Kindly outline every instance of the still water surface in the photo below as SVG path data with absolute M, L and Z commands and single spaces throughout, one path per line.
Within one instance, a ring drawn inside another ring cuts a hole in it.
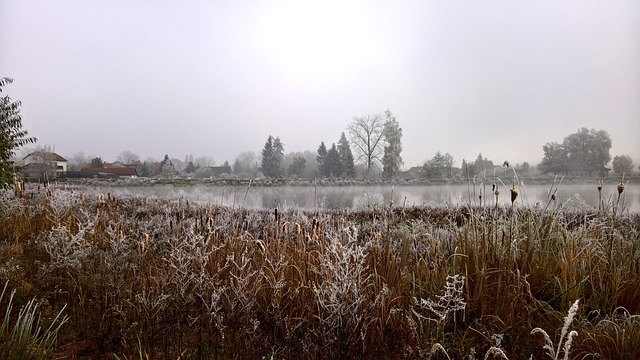
M 100 190 L 137 195 L 187 199 L 195 201 L 210 202 L 227 206 L 260 209 L 270 209 L 275 207 L 307 209 L 324 208 L 332 209 L 359 208 L 392 204 L 397 207 L 427 205 L 456 205 L 471 202 L 477 205 L 482 201 L 485 206 L 494 205 L 496 200 L 490 185 L 476 185 L 475 189 L 466 185 L 424 185 L 402 186 L 285 186 L 268 187 L 252 186 L 209 186 L 205 185 L 187 186 L 158 185 L 150 187 L 132 187 L 104 189 Z M 562 184 L 558 187 L 556 206 L 568 208 L 598 208 L 599 198 L 606 204 L 622 206 L 632 212 L 640 212 L 640 187 L 628 184 L 619 201 L 616 184 L 604 184 L 600 198 L 596 184 Z M 517 206 L 527 205 L 532 206 L 538 205 L 544 207 L 549 201 L 550 185 L 531 185 L 518 188 L 519 195 L 516 201 Z M 509 188 L 500 184 L 498 202 L 502 205 L 511 205 Z

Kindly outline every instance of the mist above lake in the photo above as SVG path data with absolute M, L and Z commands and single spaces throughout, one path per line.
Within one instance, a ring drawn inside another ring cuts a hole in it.
M 242 207 L 252 209 L 293 208 L 305 210 L 324 209 L 364 209 L 380 206 L 406 207 L 427 205 L 432 206 L 463 205 L 470 202 L 476 205 L 493 206 L 496 200 L 491 184 L 458 185 L 370 186 L 269 186 L 229 186 L 197 185 L 193 186 L 171 185 L 138 186 L 124 187 L 98 186 L 96 190 L 103 193 L 122 194 L 148 196 L 204 202 L 238 208 Z M 618 192 L 615 184 L 605 184 L 600 195 L 595 184 L 559 184 L 556 194 L 557 198 L 556 206 L 584 209 L 597 208 L 600 199 L 606 204 L 615 205 L 618 201 Z M 515 204 L 519 206 L 546 206 L 549 201 L 551 185 L 529 185 L 517 187 L 519 194 Z M 628 185 L 619 200 L 620 205 L 632 212 L 640 212 L 640 189 Z M 500 205 L 511 205 L 510 194 L 510 187 L 500 184 L 498 200 Z

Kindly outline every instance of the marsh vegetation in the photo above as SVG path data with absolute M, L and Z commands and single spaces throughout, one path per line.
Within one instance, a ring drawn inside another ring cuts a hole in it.
M 51 322 L 64 308 L 65 323 L 61 326 L 49 357 L 84 358 L 223 359 L 234 358 L 465 358 L 491 356 L 513 358 L 578 358 L 633 359 L 640 344 L 640 214 L 613 210 L 614 201 L 603 208 L 572 208 L 568 207 L 479 204 L 403 206 L 386 204 L 352 209 L 302 209 L 291 207 L 264 210 L 222 206 L 214 201 L 180 197 L 116 195 L 83 188 L 50 187 L 39 192 L 32 189 L 16 197 L 13 190 L 0 192 L 0 279 L 16 291 L 11 304 L 16 309 L 37 298 L 45 321 Z M 7 311 L 7 301 L 1 301 L 0 308 L 12 324 L 18 313 Z

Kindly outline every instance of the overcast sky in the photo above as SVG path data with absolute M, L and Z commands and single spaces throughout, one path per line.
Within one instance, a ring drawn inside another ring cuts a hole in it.
M 498 164 L 504 161 L 540 163 L 544 142 L 558 141 L 582 127 L 608 131 L 612 139 L 611 156 L 629 154 L 640 164 L 640 1 L 554 1 L 345 1 L 58 1 L 0 0 L 0 76 L 16 80 L 2 93 L 22 102 L 23 127 L 43 145 L 51 145 L 64 157 L 81 151 L 112 162 L 123 149 L 145 157 L 212 156 L 217 163 L 232 162 L 241 151 L 260 151 L 268 135 L 279 136 L 288 151 L 316 150 L 320 142 L 335 143 L 353 117 L 390 110 L 402 126 L 404 169 L 421 164 L 439 151 L 452 153 L 458 167 L 463 158 L 474 160 L 480 152 Z

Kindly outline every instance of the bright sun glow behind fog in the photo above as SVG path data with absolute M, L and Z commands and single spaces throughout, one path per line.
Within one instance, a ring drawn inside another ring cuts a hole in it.
M 364 68 L 380 61 L 384 51 L 384 39 L 376 33 L 375 19 L 365 6 L 358 6 L 354 3 L 328 1 L 320 2 L 287 1 L 267 6 L 264 13 L 260 14 L 258 30 L 261 41 L 260 46 L 269 64 L 285 77 L 296 82 L 303 82 L 308 85 L 337 80 L 352 76 Z

